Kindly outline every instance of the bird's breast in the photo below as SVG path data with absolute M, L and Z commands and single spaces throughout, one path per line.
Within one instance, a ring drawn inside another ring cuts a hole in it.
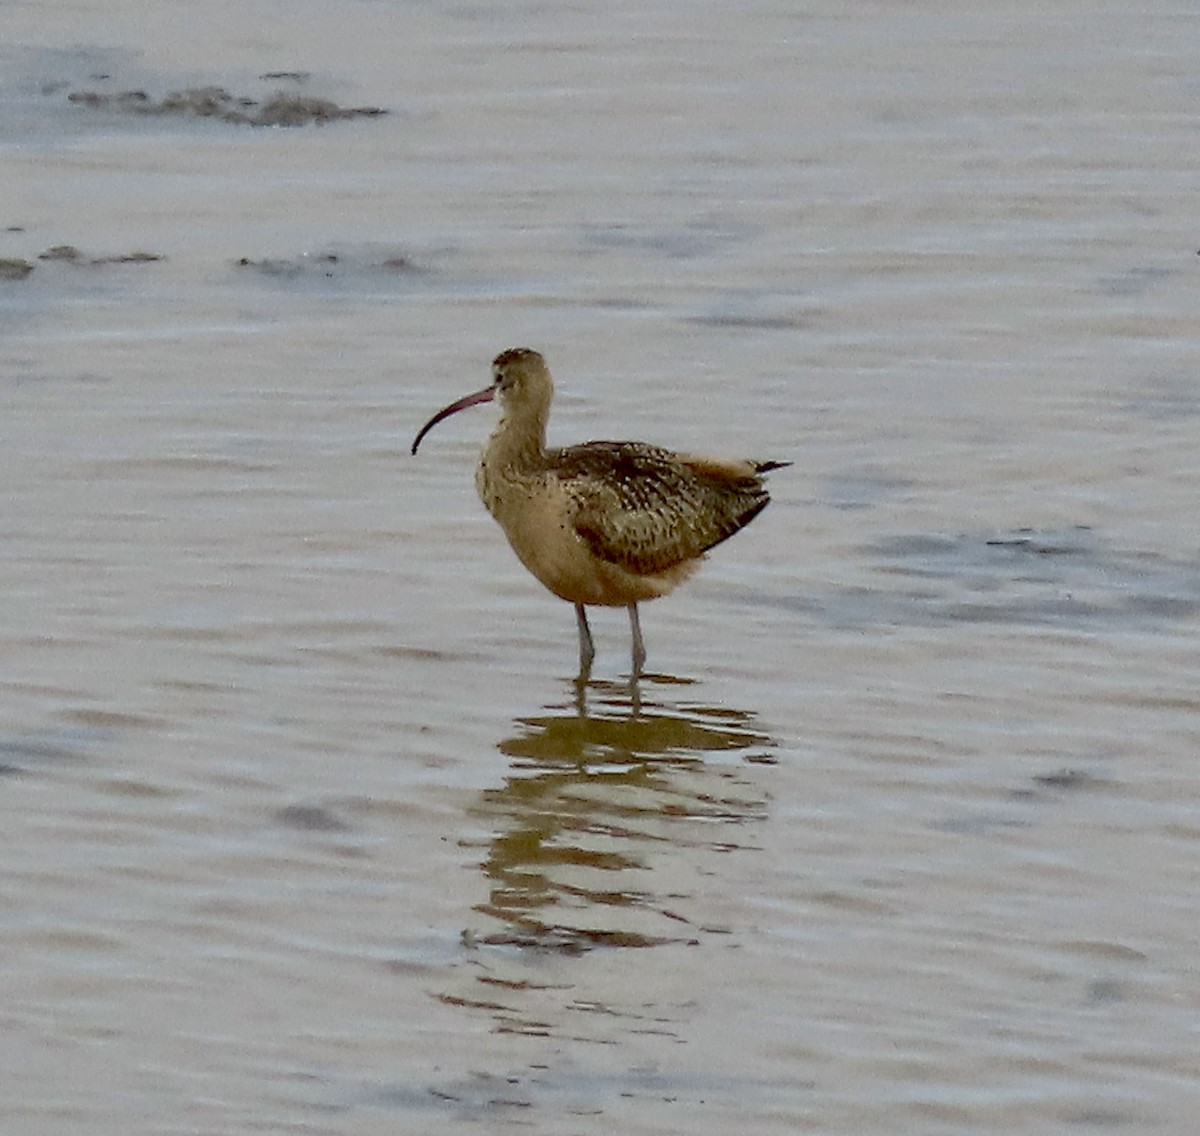
M 593 605 L 620 606 L 651 599 L 667 593 L 697 566 L 694 562 L 664 573 L 640 574 L 598 557 L 574 525 L 580 503 L 565 485 L 549 473 L 522 472 L 498 466 L 484 456 L 477 469 L 476 483 L 480 498 L 503 530 L 518 559 L 547 589 L 568 602 Z

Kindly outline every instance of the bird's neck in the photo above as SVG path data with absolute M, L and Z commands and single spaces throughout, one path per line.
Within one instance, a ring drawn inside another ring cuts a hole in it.
M 533 468 L 545 463 L 545 453 L 546 415 L 528 407 L 518 408 L 509 407 L 504 410 L 486 446 L 486 452 L 490 463 L 494 463 L 499 468 Z

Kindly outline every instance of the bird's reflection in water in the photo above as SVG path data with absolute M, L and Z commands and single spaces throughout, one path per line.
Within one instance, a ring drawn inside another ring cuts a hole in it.
M 661 675 L 644 678 L 640 697 L 628 685 L 592 683 L 590 707 L 576 697 L 539 715 L 517 720 L 518 732 L 498 744 L 512 764 L 503 786 L 484 793 L 478 810 L 495 825 L 483 868 L 491 884 L 490 899 L 476 909 L 505 923 L 503 931 L 471 936 L 477 942 L 581 951 L 597 946 L 647 946 L 698 939 L 706 924 L 688 909 L 704 850 L 724 852 L 744 847 L 746 824 L 763 816 L 766 800 L 749 766 L 774 763 L 772 740 L 759 730 L 751 713 L 676 699 L 672 705 L 655 697 L 657 687 L 681 692 L 691 683 Z

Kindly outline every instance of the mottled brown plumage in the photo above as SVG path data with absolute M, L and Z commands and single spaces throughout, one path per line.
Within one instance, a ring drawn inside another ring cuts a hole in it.
M 636 603 L 666 594 L 694 572 L 707 551 L 747 525 L 770 501 L 762 474 L 791 463 L 726 460 L 677 453 L 639 442 L 595 442 L 547 451 L 544 436 L 554 385 L 540 353 L 517 347 L 495 357 L 491 385 L 444 408 L 422 428 L 412 446 L 414 454 L 427 431 L 456 411 L 496 398 L 501 404 L 501 417 L 481 455 L 475 478 L 480 498 L 504 530 L 520 561 L 552 592 L 575 605 L 580 635 L 580 680 L 587 680 L 593 653 L 584 605 L 627 606 L 633 634 L 633 672 L 636 679 L 645 660 Z
M 720 463 L 636 442 L 591 442 L 553 453 L 554 476 L 567 485 L 576 509 L 572 518 L 573 528 L 584 538 L 594 555 L 641 575 L 652 575 L 697 558 L 741 529 L 769 503 L 769 497 L 762 480 L 763 464 Z

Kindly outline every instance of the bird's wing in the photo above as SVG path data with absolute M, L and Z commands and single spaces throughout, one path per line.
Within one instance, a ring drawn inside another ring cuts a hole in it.
M 592 442 L 558 451 L 553 462 L 556 475 L 571 497 L 573 526 L 597 557 L 640 575 L 653 575 L 698 557 L 739 530 L 765 507 L 769 499 L 757 463 L 697 457 L 631 442 Z

